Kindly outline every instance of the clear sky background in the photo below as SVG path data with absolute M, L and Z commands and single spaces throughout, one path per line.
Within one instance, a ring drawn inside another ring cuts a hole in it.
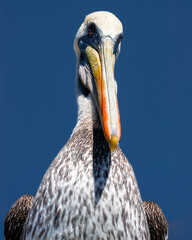
M 121 148 L 131 163 L 136 175 L 143 200 L 153 200 L 161 206 L 169 223 L 169 235 L 171 240 L 192 239 L 192 102 L 192 1 L 164 0 L 160 1 L 150 0 L 118 1 L 114 0 L 106 1 L 102 0 L 92 1 L 85 0 L 77 1 L 9 1 L 1 0 L 0 5 L 0 141 L 0 238 L 3 239 L 3 221 L 11 205 L 23 194 L 35 195 L 44 174 L 54 158 L 69 138 L 76 123 L 77 113 L 75 94 L 75 72 L 76 58 L 73 49 L 73 40 L 76 33 L 85 16 L 93 11 L 104 10 L 111 11 L 122 21 L 124 28 L 124 35 L 121 52 L 116 64 L 115 75 L 118 85 L 118 96 L 122 128 Z

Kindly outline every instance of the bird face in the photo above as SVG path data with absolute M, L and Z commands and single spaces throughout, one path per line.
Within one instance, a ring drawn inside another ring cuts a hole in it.
M 79 29 L 74 40 L 74 48 L 79 62 L 78 65 L 78 70 L 79 78 L 84 87 L 87 88 L 92 95 L 98 110 L 104 133 L 106 139 L 109 143 L 112 151 L 115 149 L 120 139 L 121 133 L 120 119 L 117 98 L 117 89 L 116 82 L 114 78 L 114 69 L 115 61 L 120 51 L 120 44 L 122 37 L 122 32 L 123 30 L 121 22 L 112 14 L 108 12 L 96 12 L 87 16 L 84 22 Z

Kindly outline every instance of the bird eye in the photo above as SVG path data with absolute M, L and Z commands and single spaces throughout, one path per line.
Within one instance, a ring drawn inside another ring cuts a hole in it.
M 116 42 L 118 45 L 120 43 L 123 38 L 123 36 L 124 35 L 120 34 L 117 39 Z
M 96 31 L 96 27 L 94 23 L 92 23 L 88 26 L 87 31 L 89 36 L 90 34 L 90 36 L 94 34 Z

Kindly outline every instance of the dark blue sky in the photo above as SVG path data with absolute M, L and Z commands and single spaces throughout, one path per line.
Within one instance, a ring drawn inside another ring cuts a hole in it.
M 87 14 L 99 10 L 111 11 L 122 21 L 124 28 L 124 35 L 121 53 L 116 64 L 115 75 L 118 85 L 118 95 L 122 128 L 121 148 L 133 166 L 138 182 L 143 200 L 153 200 L 161 206 L 169 222 L 169 231 L 170 239 L 192 239 L 191 225 L 192 221 L 192 102 L 192 1 L 161 1 L 147 0 L 125 1 L 121 2 L 113 0 L 107 1 L 51 1 L 4 1 L 0 2 L 0 96 L 0 190 L 1 194 L 0 209 L 0 238 L 3 239 L 3 221 L 7 212 L 16 199 L 25 194 L 35 194 L 43 176 L 53 159 L 69 138 L 76 123 L 77 113 L 75 95 L 75 69 L 76 59 L 73 49 L 73 40 L 77 30 Z

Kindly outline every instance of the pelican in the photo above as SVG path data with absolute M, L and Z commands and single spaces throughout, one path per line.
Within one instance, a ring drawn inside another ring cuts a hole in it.
M 76 94 L 78 109 L 78 116 L 77 123 L 68 142 L 60 151 L 48 169 L 42 180 L 26 220 L 21 238 L 22 240 L 36 239 L 129 239 L 149 240 L 150 236 L 147 222 L 138 185 L 131 165 L 123 153 L 119 145 L 119 141 L 121 136 L 121 131 L 119 111 L 117 99 L 117 85 L 114 75 L 114 68 L 115 62 L 119 54 L 123 32 L 123 28 L 119 19 L 109 12 L 95 12 L 87 16 L 77 32 L 74 42 L 74 49 L 77 57 L 76 76 Z

